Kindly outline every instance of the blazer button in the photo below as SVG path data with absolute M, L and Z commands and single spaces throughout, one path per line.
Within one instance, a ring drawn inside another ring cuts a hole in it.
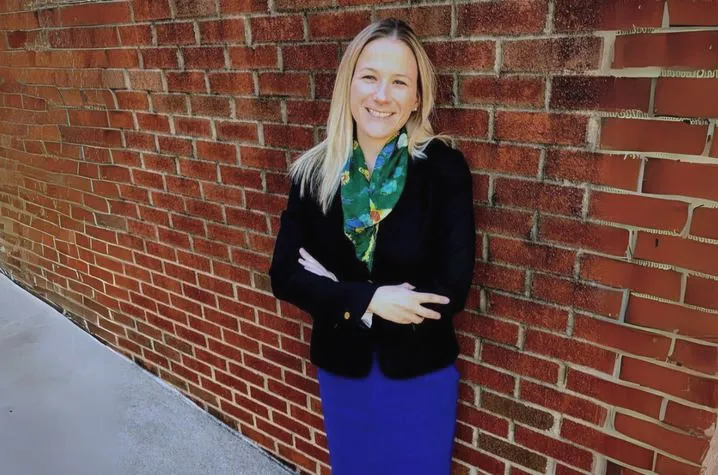
M 350 312 L 346 311 L 344 314 L 344 318 L 345 320 L 349 320 L 350 318 Z

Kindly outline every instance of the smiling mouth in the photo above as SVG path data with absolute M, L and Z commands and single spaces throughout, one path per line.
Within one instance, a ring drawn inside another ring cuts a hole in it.
M 371 116 L 378 118 L 386 118 L 392 115 L 394 114 L 390 112 L 382 112 L 374 110 L 369 108 L 365 108 Z

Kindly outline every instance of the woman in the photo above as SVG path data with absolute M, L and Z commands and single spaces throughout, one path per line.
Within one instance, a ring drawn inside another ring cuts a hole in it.
M 434 133 L 428 118 L 434 105 L 435 81 L 432 65 L 413 31 L 405 22 L 389 19 L 371 24 L 355 37 L 345 52 L 337 72 L 327 126 L 327 138 L 301 156 L 291 167 L 292 186 L 287 206 L 281 218 L 270 274 L 274 295 L 310 313 L 313 320 L 310 359 L 316 365 L 333 474 L 446 474 L 450 473 L 459 377 L 455 363 L 459 350 L 452 322 L 453 316 L 463 309 L 471 283 L 475 254 L 475 235 L 471 175 L 461 153 L 449 147 Z

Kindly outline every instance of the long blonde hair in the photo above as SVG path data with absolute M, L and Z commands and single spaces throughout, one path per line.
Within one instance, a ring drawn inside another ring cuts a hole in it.
M 351 154 L 353 142 L 353 119 L 350 107 L 350 87 L 356 64 L 364 47 L 373 40 L 384 38 L 391 38 L 401 40 L 412 50 L 418 66 L 418 75 L 419 109 L 411 114 L 406 124 L 408 136 L 408 149 L 411 156 L 425 158 L 424 149 L 433 138 L 447 140 L 448 136 L 435 133 L 429 119 L 433 109 L 436 95 L 436 76 L 434 67 L 415 33 L 408 24 L 403 21 L 391 18 L 372 23 L 355 36 L 344 53 L 336 75 L 327 123 L 327 138 L 304 153 L 291 165 L 289 171 L 292 182 L 299 182 L 302 197 L 308 187 L 310 193 L 326 213 L 338 188 L 343 167 Z

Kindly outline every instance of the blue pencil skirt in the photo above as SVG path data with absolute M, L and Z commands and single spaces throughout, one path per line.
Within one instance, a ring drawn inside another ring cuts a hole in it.
M 371 372 L 366 378 L 358 379 L 344 377 L 319 369 L 318 376 L 326 432 L 333 475 L 394 475 L 401 474 L 424 475 L 450 475 L 453 442 L 455 430 L 459 375 L 455 364 L 428 374 L 405 380 L 390 380 L 380 371 L 375 353 Z

